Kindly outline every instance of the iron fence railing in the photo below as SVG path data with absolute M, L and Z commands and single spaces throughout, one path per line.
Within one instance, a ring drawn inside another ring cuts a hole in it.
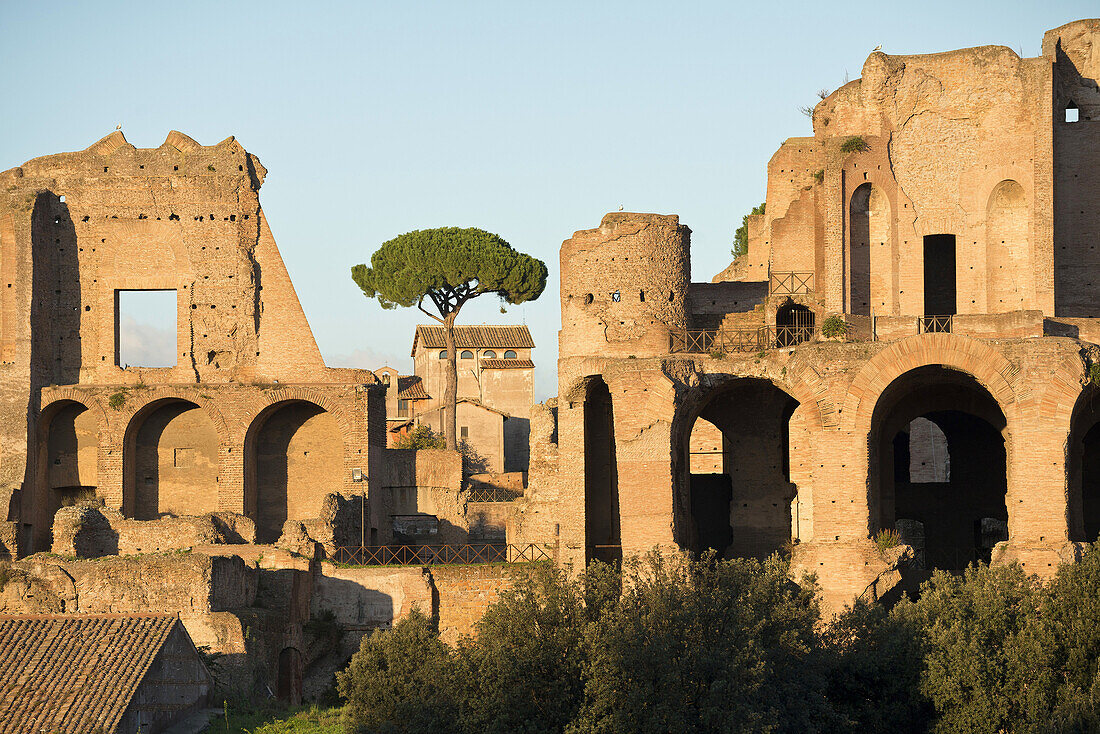
M 336 548 L 329 559 L 339 564 L 369 566 L 442 565 L 461 565 L 485 563 L 519 563 L 552 560 L 551 555 L 541 546 L 533 544 L 516 545 L 501 544 L 432 545 L 343 546 Z
M 771 272 L 769 280 L 769 294 L 774 295 L 798 295 L 814 293 L 814 272 Z
M 522 491 L 498 487 L 473 487 L 468 490 L 467 497 L 467 502 L 510 502 L 522 496 Z
M 807 326 L 782 326 L 776 327 L 764 326 L 752 329 L 680 330 L 675 329 L 670 331 L 670 353 L 749 353 L 775 348 L 790 347 L 813 339 L 817 328 L 808 324 Z
M 952 329 L 953 316 L 949 315 L 927 315 L 919 317 L 918 322 L 918 333 L 950 333 Z

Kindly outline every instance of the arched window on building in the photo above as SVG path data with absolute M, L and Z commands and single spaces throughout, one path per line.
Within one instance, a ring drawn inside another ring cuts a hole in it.
M 496 352 L 492 350 L 487 350 L 483 352 L 483 358 L 489 359 L 493 359 L 497 357 Z
M 468 350 L 463 350 L 460 354 L 460 359 L 473 359 L 474 355 L 472 351 Z
M 441 350 L 438 354 L 438 358 L 442 360 L 447 358 L 447 351 L 445 350 Z
M 504 359 L 517 359 L 517 353 L 513 350 L 508 350 L 504 352 Z

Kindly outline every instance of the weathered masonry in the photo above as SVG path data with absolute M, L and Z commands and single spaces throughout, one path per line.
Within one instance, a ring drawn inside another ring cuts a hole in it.
M 0 501 L 7 519 L 0 540 L 14 556 L 50 549 L 53 517 L 58 508 L 96 497 L 136 521 L 217 512 L 248 516 L 260 542 L 275 542 L 287 521 L 304 522 L 322 535 L 343 532 L 357 540 L 380 520 L 362 509 L 385 447 L 384 389 L 369 371 L 325 367 L 257 198 L 266 170 L 231 137 L 212 147 L 173 131 L 158 149 L 136 149 L 117 131 L 83 151 L 39 158 L 0 174 Z M 175 364 L 157 367 L 127 366 L 120 358 L 120 302 L 129 292 L 168 291 L 175 297 Z M 333 522 L 333 500 L 348 499 L 347 523 Z
M 560 539 L 562 561 L 637 554 L 652 548 L 715 550 L 724 555 L 763 556 L 792 543 L 795 566 L 817 572 L 829 603 L 838 604 L 873 589 L 898 556 L 881 552 L 872 539 L 883 530 L 896 530 L 916 556 L 909 569 L 961 568 L 973 560 L 1020 561 L 1028 571 L 1049 575 L 1100 533 L 1100 190 L 1100 20 L 1079 20 L 1045 34 L 1040 57 L 1023 59 L 1006 47 L 990 46 L 919 56 L 871 54 L 860 78 L 830 94 L 813 111 L 814 135 L 787 140 L 769 162 L 766 214 L 750 218 L 748 252 L 708 283 L 690 283 L 689 230 L 674 216 L 612 212 L 595 229 L 579 231 L 562 245 L 559 397 L 532 415 L 531 481 L 518 532 Z

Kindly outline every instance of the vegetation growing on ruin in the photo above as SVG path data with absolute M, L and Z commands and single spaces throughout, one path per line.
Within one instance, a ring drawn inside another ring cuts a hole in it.
M 844 140 L 840 147 L 840 151 L 845 154 L 864 152 L 870 150 L 869 145 L 862 136 L 850 136 Z
M 108 397 L 108 406 L 116 411 L 122 409 L 125 405 L 128 399 L 128 391 L 124 390 L 119 390 Z
M 901 545 L 901 541 L 900 536 L 895 529 L 880 529 L 874 536 L 873 540 L 877 548 L 882 552 Z
M 383 308 L 416 307 L 444 327 L 448 365 L 443 400 L 446 410 L 443 429 L 448 449 L 458 449 L 456 415 L 457 393 L 457 370 L 454 325 L 463 305 L 473 299 L 489 293 L 496 294 L 503 303 L 518 304 L 537 299 L 545 288 L 548 270 L 542 261 L 517 251 L 498 235 L 474 228 L 445 228 L 412 231 L 385 242 L 371 257 L 371 265 L 361 264 L 352 267 L 351 277 L 368 298 L 376 298 Z M 425 298 L 433 304 L 437 314 L 424 309 Z
M 765 214 L 766 202 L 762 202 L 761 204 L 752 208 L 748 215 L 743 216 L 741 225 L 735 232 L 731 253 L 734 259 L 739 258 L 747 252 L 748 248 L 747 220 L 749 216 L 760 215 Z
M 422 424 L 397 439 L 393 448 L 414 450 L 437 449 L 441 450 L 446 448 L 446 442 L 443 435 L 432 430 L 430 426 Z M 462 454 L 463 462 L 463 470 L 465 475 L 481 473 L 488 471 L 488 460 L 483 456 L 466 440 L 460 440 L 456 449 Z
M 1095 385 L 1100 384 L 1100 363 L 1092 363 L 1088 365 L 1087 374 L 1088 383 Z
M 849 324 L 840 316 L 835 314 L 826 318 L 822 323 L 820 332 L 822 336 L 829 339 L 846 337 L 849 331 Z
M 1092 548 L 1080 563 L 1064 565 L 1046 586 L 1019 566 L 972 566 L 962 576 L 938 571 L 922 586 L 918 601 L 903 599 L 892 608 L 860 603 L 823 625 L 810 577 L 795 584 L 783 559 L 675 562 L 653 557 L 622 572 L 598 563 L 574 580 L 550 566 L 541 567 L 491 605 L 472 636 L 453 647 L 440 642 L 433 620 L 415 611 L 389 630 L 367 637 L 346 671 L 338 675 L 346 732 L 696 732 L 1080 732 L 1100 729 L 1100 550 Z

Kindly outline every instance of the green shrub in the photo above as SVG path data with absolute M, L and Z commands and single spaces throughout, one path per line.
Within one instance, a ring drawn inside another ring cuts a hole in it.
M 122 409 L 126 404 L 128 397 L 128 392 L 125 390 L 121 390 L 109 396 L 108 403 L 109 407 L 117 411 Z
M 1087 373 L 1087 378 L 1089 383 L 1095 385 L 1100 384 L 1100 363 L 1093 363 L 1088 366 Z
M 726 357 L 726 353 L 719 349 L 712 349 L 709 354 L 711 358 L 716 359 L 722 359 Z
M 897 531 L 893 529 L 881 529 L 875 535 L 873 540 L 880 552 L 884 552 L 889 549 L 896 547 L 901 544 L 901 540 Z
M 845 154 L 864 152 L 871 150 L 869 145 L 862 136 L 850 136 L 844 140 L 840 147 L 840 151 Z
M 841 316 L 834 314 L 825 319 L 822 323 L 821 328 L 821 335 L 826 338 L 839 338 L 846 337 L 849 331 L 849 325 Z
M 823 183 L 824 177 L 824 173 L 825 173 L 823 169 L 818 169 L 813 175 L 813 177 L 818 184 Z

